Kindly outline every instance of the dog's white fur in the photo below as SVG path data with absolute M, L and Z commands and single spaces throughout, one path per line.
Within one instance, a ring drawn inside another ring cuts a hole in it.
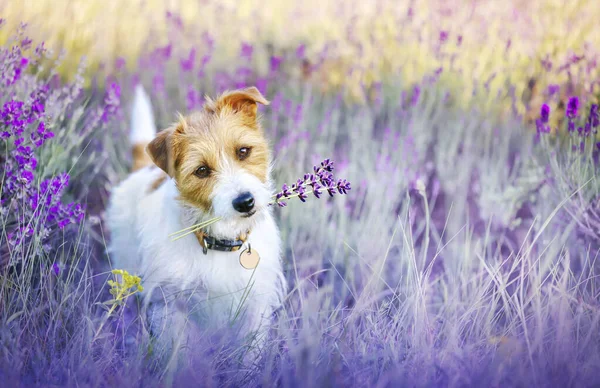
M 280 260 L 280 239 L 278 229 L 267 204 L 270 198 L 270 182 L 265 185 L 253 176 L 232 166 L 219 174 L 218 182 L 212 194 L 213 214 L 208 215 L 177 200 L 178 190 L 174 180 L 170 178 L 154 191 L 150 186 L 164 173 L 158 168 L 150 165 L 135 172 L 113 189 L 107 213 L 107 221 L 111 236 L 109 253 L 114 268 L 123 269 L 142 278 L 144 288 L 143 296 L 146 301 L 163 301 L 159 329 L 170 342 L 183 332 L 181 325 L 188 321 L 184 312 L 168 302 L 180 295 L 198 300 L 196 311 L 202 318 L 200 324 L 220 327 L 238 318 L 244 334 L 259 332 L 280 304 L 286 287 Z M 224 219 L 212 226 L 208 232 L 216 237 L 234 239 L 250 226 L 251 230 L 247 241 L 260 256 L 260 262 L 255 270 L 244 269 L 239 262 L 240 252 L 223 252 L 211 250 L 205 255 L 194 233 L 174 241 L 169 234 L 182 230 L 201 220 L 219 216 Z M 132 142 L 149 142 L 155 137 L 156 131 L 149 98 L 140 86 L 136 91 L 133 106 L 131 136 Z M 231 203 L 234 197 L 247 190 L 255 196 L 257 212 L 253 217 L 243 218 L 233 209 Z

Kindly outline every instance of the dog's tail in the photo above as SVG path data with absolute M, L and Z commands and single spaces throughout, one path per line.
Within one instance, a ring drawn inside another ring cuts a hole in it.
M 151 102 L 149 97 L 142 86 L 138 85 L 135 90 L 131 120 L 130 143 L 132 147 L 133 165 L 132 170 L 134 171 L 152 164 L 152 160 L 146 152 L 146 146 L 155 138 L 157 131 L 155 121 L 152 110 Z

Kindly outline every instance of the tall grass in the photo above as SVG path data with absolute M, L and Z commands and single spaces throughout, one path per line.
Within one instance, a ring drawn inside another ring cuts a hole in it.
M 72 177 L 60 201 L 85 203 L 86 221 L 74 222 L 47 235 L 40 215 L 26 203 L 2 204 L 2 271 L 0 275 L 0 378 L 8 385 L 72 386 L 255 385 L 304 386 L 594 386 L 599 384 L 600 338 L 598 199 L 598 148 L 596 132 L 556 136 L 556 125 L 552 134 L 531 130 L 514 109 L 500 117 L 476 104 L 458 104 L 457 91 L 433 70 L 417 85 L 397 74 L 376 87 L 363 86 L 370 97 L 361 103 L 345 98 L 344 91 L 324 91 L 294 72 L 301 58 L 284 58 L 283 63 L 240 57 L 232 68 L 200 64 L 200 54 L 211 44 L 198 42 L 198 55 L 191 71 L 181 61 L 188 48 L 173 44 L 172 52 L 162 49 L 143 55 L 136 71 L 122 70 L 109 80 L 121 84 L 123 107 L 115 110 L 115 88 L 57 95 L 54 106 L 47 101 L 43 120 L 55 135 L 35 151 L 39 161 L 32 187 L 39 188 L 43 180 L 65 171 Z M 103 226 L 103 210 L 112 185 L 127 175 L 130 154 L 126 143 L 128 100 L 138 79 L 151 91 L 158 121 L 164 127 L 176 118 L 175 112 L 202 108 L 201 94 L 256 83 L 273 103 L 261 113 L 275 152 L 275 181 L 288 183 L 325 157 L 335 159 L 337 171 L 354 185 L 349 195 L 331 200 L 295 203 L 276 211 L 285 247 L 283 262 L 291 290 L 273 323 L 263 354 L 247 363 L 247 343 L 231 340 L 227 330 L 209 331 L 199 328 L 180 358 L 156 350 L 135 296 L 106 317 L 110 260 L 103 252 L 109 236 Z M 32 66 L 14 83 L 5 87 L 2 100 L 25 99 L 36 86 L 47 84 L 53 92 L 65 87 Z M 21 250 L 9 249 L 8 235 L 23 223 L 40 225 L 20 244 Z M 517 95 L 489 93 L 482 97 L 505 107 L 517 102 Z M 14 149 L 11 140 L 3 142 L 3 172 Z M 585 126 L 588 106 L 578 112 L 577 125 Z M 26 135 L 35 130 L 37 122 L 26 127 Z M 254 50 L 266 50 L 266 45 L 255 43 Z M 15 209 L 25 216 L 15 218 Z

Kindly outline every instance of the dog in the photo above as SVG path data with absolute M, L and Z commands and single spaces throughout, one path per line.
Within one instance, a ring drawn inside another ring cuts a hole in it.
M 275 310 L 280 307 L 287 287 L 282 269 L 280 235 L 269 205 L 272 198 L 271 152 L 257 113 L 258 104 L 270 104 L 256 87 L 224 92 L 215 99 L 206 98 L 203 110 L 179 117 L 176 123 L 157 133 L 150 98 L 139 85 L 135 91 L 132 113 L 130 138 L 133 160 L 133 172 L 112 190 L 107 213 L 107 223 L 111 237 L 108 250 L 113 266 L 141 277 L 144 288 L 141 297 L 146 307 L 150 332 L 167 346 L 178 346 L 186 343 L 185 328 L 193 323 L 202 327 L 219 328 L 237 322 L 240 335 L 256 339 L 265 337 L 265 329 Z M 216 217 L 221 219 L 201 231 L 174 240 L 171 234 Z M 260 261 L 243 265 L 243 255 L 253 255 Z M 191 299 L 195 301 L 194 307 L 189 307 Z

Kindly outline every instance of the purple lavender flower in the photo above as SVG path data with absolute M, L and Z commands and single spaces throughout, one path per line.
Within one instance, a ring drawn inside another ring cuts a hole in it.
M 52 268 L 55 275 L 55 276 L 59 276 L 60 271 L 60 267 L 59 267 L 58 263 L 54 262 L 56 263 L 53 263 Z
M 270 69 L 273 73 L 278 71 L 282 62 L 282 58 L 278 56 L 272 56 L 270 60 Z
M 250 43 L 242 42 L 241 48 L 240 51 L 240 56 L 243 58 L 247 58 L 245 59 L 250 60 L 252 59 L 253 51 L 253 47 Z
M 555 84 L 552 84 L 548 86 L 547 91 L 547 92 L 550 97 L 560 92 L 560 86 Z
M 332 172 L 334 168 L 334 163 L 330 159 L 326 159 L 322 162 L 321 163 L 321 169 L 328 172 Z
M 186 104 L 188 111 L 191 111 L 201 104 L 202 99 L 200 94 L 195 87 L 191 86 L 190 86 L 188 91 L 186 95 Z
M 302 44 L 298 46 L 296 50 L 296 57 L 299 59 L 304 59 L 306 55 L 305 50 L 306 52 L 306 45 L 304 44 Z
M 181 68 L 183 72 L 190 72 L 193 70 L 195 61 L 196 53 L 196 48 L 192 48 L 189 53 L 188 57 L 181 60 L 180 63 Z
M 123 70 L 125 67 L 126 66 L 126 62 L 125 58 L 121 57 L 117 57 L 115 61 L 115 69 L 118 71 Z
M 588 118 L 588 122 L 591 129 L 595 129 L 599 127 L 600 125 L 600 114 L 599 105 L 597 104 L 592 104 L 590 108 L 590 112 Z
M 543 104 L 541 108 L 541 121 L 543 124 L 547 124 L 549 120 L 550 111 L 550 107 L 546 104 Z
M 418 103 L 420 95 L 421 95 L 421 90 L 419 86 L 415 86 L 413 90 L 413 92 L 411 100 L 411 105 L 415 106 Z
M 0 48 L 0 57 L 3 67 L 0 77 L 0 84 L 6 87 L 3 90 L 5 98 L 0 109 L 0 137 L 5 141 L 6 157 L 1 158 L 3 180 L 0 186 L 0 203 L 4 214 L 8 214 L 6 235 L 8 245 L 13 252 L 27 248 L 27 243 L 34 237 L 42 240 L 42 249 L 51 249 L 44 241 L 52 231 L 83 220 L 84 208 L 78 203 L 63 204 L 61 200 L 69 179 L 68 174 L 61 174 L 39 182 L 40 178 L 37 174 L 38 161 L 36 151 L 55 135 L 50 129 L 45 107 L 50 88 L 61 88 L 59 78 L 54 78 L 47 83 L 41 83 L 34 77 L 21 72 L 36 61 L 23 56 L 18 45 L 9 50 Z M 101 111 L 108 115 L 114 113 L 119 104 L 120 90 L 118 86 L 112 85 L 108 88 L 105 100 L 106 107 Z M 64 85 L 68 95 L 64 101 L 55 98 L 54 104 L 63 102 L 63 108 L 72 103 L 80 89 L 76 80 L 73 85 Z M 16 91 L 21 87 L 30 93 L 23 101 L 15 98 L 23 93 Z M 39 59 L 46 50 L 40 44 L 35 51 Z M 31 41 L 26 38 L 20 40 L 22 48 L 30 45 Z M 96 121 L 100 121 L 101 114 L 96 116 Z M 30 223 L 35 218 L 35 224 Z M 58 271 L 57 266 L 52 269 Z
M 569 119 L 573 119 L 578 115 L 579 105 L 579 98 L 575 96 L 574 96 L 570 98 L 568 102 L 566 114 Z
M 299 186 L 297 190 L 298 196 L 298 197 L 302 202 L 306 202 L 307 195 L 305 193 L 305 187 L 303 186 Z
M 335 195 L 337 187 L 335 183 L 331 182 L 329 182 L 329 184 L 326 188 L 327 193 L 332 197 Z
M 313 193 L 316 198 L 320 198 L 320 196 L 322 192 L 321 190 L 322 188 L 318 183 L 314 183 L 312 187 L 313 187 Z
M 342 194 L 347 194 L 347 190 L 348 191 L 351 189 L 350 182 L 349 182 L 345 179 L 340 179 L 339 181 L 338 179 L 337 188 L 339 193 Z
M 101 120 L 105 123 L 109 122 L 118 110 L 120 103 L 121 90 L 119 85 L 117 83 L 113 83 L 106 89 L 106 94 L 104 100 L 105 106 L 101 116 Z
M 291 186 L 291 188 L 284 184 L 281 191 L 275 194 L 275 198 L 274 202 L 281 206 L 282 200 L 286 200 L 297 196 L 304 203 L 308 197 L 308 194 L 312 192 L 316 198 L 320 198 L 324 189 L 332 198 L 336 193 L 343 194 L 347 194 L 351 187 L 349 182 L 344 179 L 340 179 L 336 180 L 333 175 L 334 165 L 333 161 L 329 159 L 325 159 L 322 163 L 313 167 L 314 174 L 306 173 Z
M 289 197 L 291 194 L 289 187 L 288 188 L 287 184 L 283 184 L 281 193 L 283 197 Z

